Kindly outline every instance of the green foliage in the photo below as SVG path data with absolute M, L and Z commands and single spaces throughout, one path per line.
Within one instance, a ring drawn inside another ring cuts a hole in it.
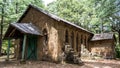
M 115 49 L 116 53 L 116 58 L 120 58 L 120 45 L 118 44 L 117 44 Z
M 55 14 L 62 18 L 72 22 L 76 24 L 81 25 L 81 23 L 76 23 L 79 22 L 80 22 L 79 18 L 80 20 L 80 14 L 84 11 L 82 10 L 78 10 L 82 8 L 82 6 L 79 2 L 78 0 L 64 0 L 60 1 L 62 0 L 58 0 L 55 2 L 53 2 L 48 5 L 47 9 L 54 14 Z M 72 5 L 72 6 L 71 7 L 71 5 Z
M 7 50 L 8 44 L 8 40 L 3 40 L 2 51 L 4 54 Z M 10 43 L 10 47 L 14 48 L 13 47 L 13 45 L 14 44 Z
M 4 39 L 2 49 L 7 50 L 8 42 L 5 40 Z
M 111 29 L 110 22 L 111 22 L 109 18 L 113 16 L 112 15 L 117 12 L 116 7 L 117 5 L 115 4 L 116 0 L 88 0 L 90 1 L 86 0 L 64 0 L 60 1 L 62 0 L 58 0 L 49 4 L 47 9 L 49 9 L 47 10 L 63 18 L 64 19 L 65 19 L 74 23 L 83 27 L 87 29 L 90 29 L 92 32 L 97 33 L 103 32 L 107 32 L 111 31 Z
M 4 10 L 4 14 L 1 12 L 0 15 L 0 16 L 3 15 L 4 17 L 4 21 L 3 25 L 4 29 L 3 29 L 5 33 L 7 26 L 8 28 L 8 24 L 14 22 L 15 22 L 19 19 L 17 18 L 21 18 L 19 17 L 21 16 L 28 5 L 31 4 L 35 5 L 39 7 L 44 7 L 44 5 L 42 1 L 43 0 L 0 0 L 0 9 L 1 7 L 0 11 L 2 11 L 2 7 Z M 1 21 L 1 17 L 0 19 Z M 5 6 L 3 6 L 3 5 L 4 5 Z

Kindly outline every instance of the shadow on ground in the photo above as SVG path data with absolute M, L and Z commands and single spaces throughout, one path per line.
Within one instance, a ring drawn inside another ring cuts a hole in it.
M 78 65 L 79 64 L 75 64 L 65 63 L 66 64 L 55 63 L 43 61 L 26 61 L 26 63 L 25 64 L 21 64 L 20 61 L 15 61 L 17 60 L 10 59 L 10 61 L 5 61 L 5 57 L 0 57 L 0 68 L 120 68 L 120 61 L 115 60 L 111 60 L 99 61 L 84 61 L 83 60 L 84 64 Z

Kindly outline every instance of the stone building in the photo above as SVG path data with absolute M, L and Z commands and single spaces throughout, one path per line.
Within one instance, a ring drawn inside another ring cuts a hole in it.
M 32 59 L 43 60 L 53 61 L 57 61 L 59 60 L 59 56 L 63 51 L 62 49 L 66 44 L 71 46 L 74 52 L 80 55 L 81 49 L 81 45 L 86 45 L 84 46 L 89 47 L 90 40 L 94 34 L 89 31 L 70 22 L 60 18 L 41 9 L 31 5 L 29 5 L 27 9 L 18 21 L 15 23 L 10 24 L 8 29 L 5 35 L 4 39 L 15 39 L 16 41 L 17 50 L 16 54 L 18 59 L 23 59 L 30 60 L 28 59 L 34 60 Z
M 102 56 L 100 57 L 108 59 L 115 58 L 115 45 L 116 41 L 115 36 L 113 33 L 102 33 L 100 34 L 96 34 L 92 37 L 90 46 L 90 50 L 93 55 Z

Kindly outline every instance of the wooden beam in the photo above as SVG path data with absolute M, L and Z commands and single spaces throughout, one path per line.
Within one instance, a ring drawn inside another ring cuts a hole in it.
M 27 36 L 28 35 L 24 34 L 23 46 L 22 51 L 22 61 L 26 60 L 24 59 L 25 57 L 25 49 Z
M 10 37 L 16 29 L 15 27 L 14 31 L 13 29 L 9 36 Z

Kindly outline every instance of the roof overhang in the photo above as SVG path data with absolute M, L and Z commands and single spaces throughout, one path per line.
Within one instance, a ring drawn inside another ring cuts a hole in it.
M 91 41 L 101 41 L 104 40 L 102 41 L 107 40 L 114 40 L 112 39 L 116 40 L 114 33 L 103 33 L 99 34 L 95 34 L 92 38 Z
M 9 27 L 4 37 L 4 39 L 11 38 L 17 38 L 24 34 L 37 35 L 41 35 L 42 37 L 42 32 L 34 25 L 31 23 L 11 23 L 9 26 Z

